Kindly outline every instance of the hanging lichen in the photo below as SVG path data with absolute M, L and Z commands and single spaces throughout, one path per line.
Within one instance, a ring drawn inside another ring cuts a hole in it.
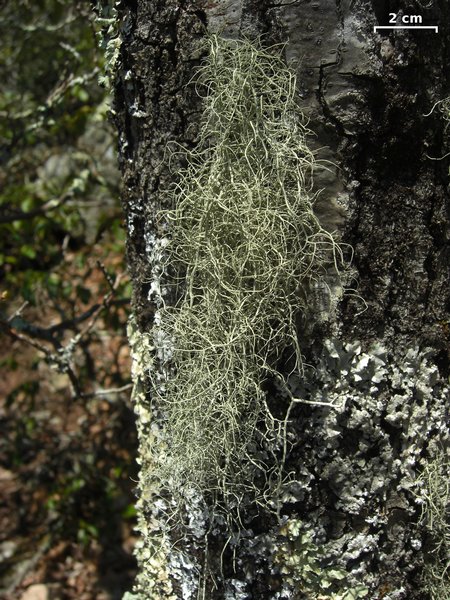
M 341 251 L 332 235 L 323 228 L 313 212 L 312 179 L 315 158 L 307 143 L 308 131 L 296 100 L 296 77 L 279 55 L 279 48 L 265 49 L 251 41 L 230 41 L 214 37 L 210 39 L 210 54 L 196 77 L 196 87 L 205 104 L 197 148 L 186 154 L 187 164 L 171 194 L 174 209 L 160 214 L 160 221 L 169 224 L 170 242 L 165 248 L 166 271 L 170 273 L 179 298 L 175 305 L 162 308 L 156 317 L 160 343 L 172 347 L 167 359 L 166 382 L 154 385 L 163 417 L 166 446 L 163 458 L 155 460 L 155 476 L 169 492 L 170 497 L 182 500 L 187 491 L 209 495 L 226 507 L 247 496 L 264 503 L 281 479 L 286 447 L 286 422 L 293 400 L 286 377 L 277 367 L 282 355 L 292 371 L 302 372 L 302 353 L 297 324 L 308 306 L 308 293 L 325 272 L 342 261 Z M 275 413 L 268 405 L 263 384 L 270 378 L 289 399 L 283 411 Z M 266 480 L 264 486 L 254 484 L 255 477 Z

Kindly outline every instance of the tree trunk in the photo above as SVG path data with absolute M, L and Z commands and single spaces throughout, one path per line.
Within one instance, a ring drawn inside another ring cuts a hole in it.
M 141 476 L 139 486 L 140 571 L 136 591 L 138 598 L 210 599 L 341 598 L 400 599 L 449 597 L 450 584 L 439 581 L 439 562 L 449 547 L 441 544 L 446 529 L 434 527 L 429 510 L 430 484 L 426 477 L 438 463 L 439 484 L 445 487 L 448 455 L 449 308 L 448 262 L 449 160 L 434 160 L 448 153 L 449 136 L 439 106 L 430 114 L 434 104 L 449 95 L 449 7 L 446 1 L 315 0 L 272 3 L 262 0 L 219 0 L 212 2 L 173 0 L 123 0 L 119 8 L 122 42 L 115 86 L 115 105 L 128 235 L 128 263 L 134 287 L 133 322 L 129 332 L 134 354 L 135 397 L 140 443 Z M 289 418 L 290 443 L 284 471 L 293 475 L 276 514 L 243 505 L 239 529 L 212 522 L 208 496 L 187 502 L 184 526 L 165 528 L 165 516 L 172 502 L 153 480 L 150 447 L 162 443 L 165 418 L 151 389 L 162 367 L 164 344 L 152 328 L 155 311 L 174 300 L 170 292 L 161 297 L 166 278 L 162 240 L 167 234 L 156 215 L 169 204 L 167 192 L 184 162 L 181 153 L 167 159 L 167 146 L 196 147 L 203 103 L 190 82 L 206 53 L 202 40 L 208 33 L 234 39 L 262 37 L 263 46 L 283 42 L 286 61 L 296 69 L 299 104 L 316 136 L 312 141 L 320 158 L 314 186 L 322 190 L 314 209 L 327 230 L 339 229 L 342 241 L 353 249 L 352 267 L 341 302 L 307 330 L 304 376 L 297 392 L 313 404 L 296 404 Z M 402 16 L 421 15 L 423 25 L 439 25 L 439 34 L 431 30 L 398 30 L 374 32 L 374 25 L 387 25 L 392 11 Z

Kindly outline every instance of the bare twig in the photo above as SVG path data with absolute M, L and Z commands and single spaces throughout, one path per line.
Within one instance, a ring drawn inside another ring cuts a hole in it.
M 39 216 L 45 215 L 50 212 L 51 212 L 60 207 L 73 197 L 73 191 L 69 190 L 58 198 L 49 200 L 37 208 L 29 211 L 23 211 L 13 208 L 9 205 L 4 205 L 0 206 L 0 224 L 6 224 L 18 221 L 29 220 Z
M 113 281 L 106 270 L 105 265 L 98 263 L 110 287 L 110 291 L 104 296 L 102 301 L 95 304 L 82 314 L 71 319 L 64 320 L 56 325 L 46 328 L 35 325 L 26 321 L 20 316 L 27 303 L 25 303 L 8 318 L 0 318 L 0 329 L 14 339 L 31 346 L 43 354 L 47 363 L 55 367 L 58 371 L 67 375 L 70 381 L 74 397 L 87 398 L 122 391 L 122 388 L 113 389 L 98 393 L 83 393 L 79 379 L 72 366 L 74 351 L 81 341 L 93 328 L 103 310 L 109 308 L 112 304 L 121 305 L 128 303 L 129 299 L 112 300 L 122 278 L 122 274 L 117 275 Z M 77 325 L 84 322 L 90 319 L 86 326 L 73 337 L 63 346 L 60 340 L 62 333 L 69 329 L 76 329 Z M 54 352 L 49 348 L 37 340 L 42 340 L 52 345 Z M 128 389 L 128 385 L 123 387 L 123 391 Z
M 120 387 L 97 390 L 98 391 L 83 394 L 83 399 L 89 399 L 95 397 L 99 397 L 108 396 L 112 394 L 118 394 L 132 389 L 133 385 L 131 382 Z

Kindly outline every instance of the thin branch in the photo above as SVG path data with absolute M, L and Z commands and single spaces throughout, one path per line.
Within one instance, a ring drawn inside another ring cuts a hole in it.
M 102 302 L 92 306 L 81 315 L 72 319 L 62 321 L 58 324 L 48 328 L 43 328 L 32 324 L 22 319 L 21 314 L 27 303 L 25 303 L 7 319 L 0 317 L 0 329 L 4 331 L 14 339 L 32 346 L 43 354 L 47 363 L 56 367 L 59 372 L 66 374 L 69 378 L 74 396 L 85 399 L 98 395 L 103 395 L 128 389 L 132 384 L 113 390 L 106 390 L 99 393 L 95 392 L 87 394 L 83 392 L 78 378 L 72 366 L 72 360 L 75 349 L 82 339 L 94 326 L 103 310 L 114 304 L 118 305 L 128 303 L 129 299 L 112 300 L 122 278 L 122 274 L 117 275 L 113 281 L 102 263 L 98 263 L 110 287 L 110 291 L 103 298 Z M 89 320 L 86 326 L 80 331 L 64 346 L 55 335 L 68 329 L 75 329 L 77 324 Z M 56 352 L 52 352 L 49 348 L 35 340 L 38 339 L 43 340 L 53 345 Z
M 0 224 L 6 224 L 18 221 L 29 220 L 35 218 L 35 217 L 44 215 L 60 207 L 73 197 L 73 191 L 71 190 L 56 199 L 52 199 L 46 202 L 37 208 L 29 211 L 23 211 L 12 208 L 7 205 L 0 206 Z
M 132 389 L 133 385 L 132 383 L 129 383 L 117 388 L 102 389 L 94 392 L 86 393 L 82 394 L 83 399 L 89 399 L 94 397 L 98 397 L 107 396 L 113 394 L 121 393 L 130 389 Z

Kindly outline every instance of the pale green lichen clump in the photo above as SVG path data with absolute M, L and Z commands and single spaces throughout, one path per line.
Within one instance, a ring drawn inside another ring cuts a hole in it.
M 336 269 L 343 257 L 332 235 L 321 226 L 313 211 L 311 187 L 314 158 L 307 141 L 309 133 L 296 100 L 296 77 L 281 59 L 279 48 L 263 49 L 259 43 L 211 38 L 209 55 L 196 78 L 197 89 L 205 104 L 196 151 L 184 153 L 188 162 L 170 196 L 175 209 L 160 214 L 161 221 L 169 224 L 170 242 L 165 249 L 166 270 L 175 274 L 173 279 L 179 302 L 161 309 L 158 316 L 158 327 L 171 342 L 170 371 L 163 386 L 155 385 L 168 445 L 163 461 L 156 466 L 156 473 L 171 497 L 183 498 L 188 490 L 211 495 L 225 507 L 250 496 L 263 503 L 269 488 L 279 482 L 285 448 L 286 419 L 290 402 L 275 416 L 267 404 L 263 383 L 271 378 L 289 398 L 286 376 L 276 369 L 282 355 L 292 371 L 303 370 L 298 325 L 307 308 L 309 291 L 328 269 Z M 267 489 L 256 492 L 254 474 L 267 480 Z
M 304 525 L 300 520 L 290 519 L 279 529 L 279 534 L 283 536 L 283 542 L 279 544 L 273 557 L 273 565 L 277 571 L 283 575 L 283 581 L 285 585 L 289 585 L 310 600 L 354 600 L 367 597 L 369 590 L 363 585 L 358 585 L 352 588 L 346 588 L 347 571 L 336 567 L 324 567 L 322 564 L 325 554 L 324 548 L 314 543 L 311 534 L 304 530 Z

